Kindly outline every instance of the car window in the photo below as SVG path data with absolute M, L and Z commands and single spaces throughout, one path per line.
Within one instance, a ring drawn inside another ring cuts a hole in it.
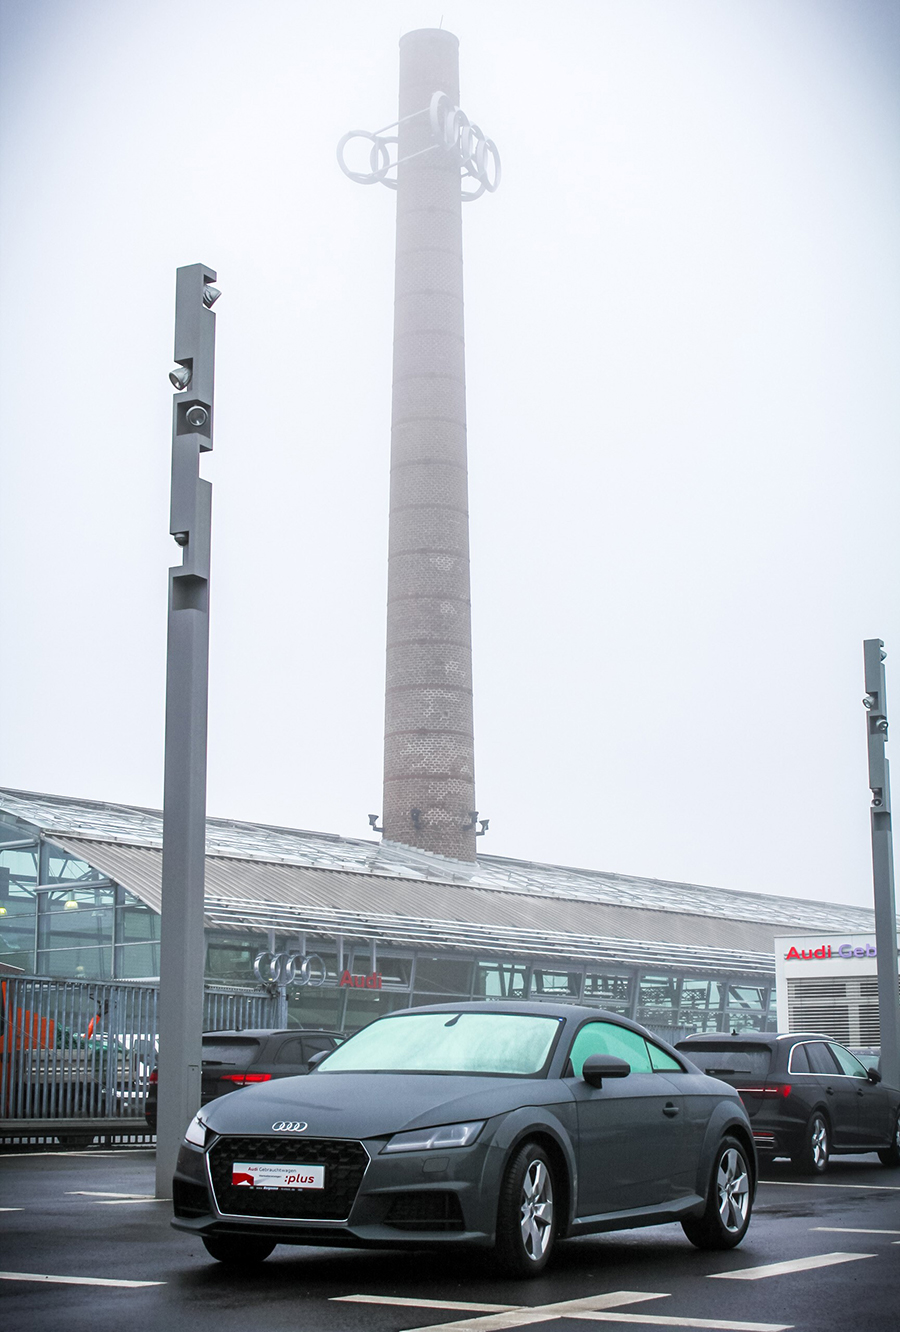
M 808 1073 L 812 1072 L 807 1054 L 806 1046 L 802 1044 L 798 1044 L 793 1047 L 790 1053 L 788 1069 L 789 1073 Z
M 283 1041 L 279 1047 L 275 1056 L 274 1062 L 278 1064 L 300 1064 L 305 1062 L 301 1038 L 296 1035 Z
M 828 1047 L 829 1051 L 838 1064 L 842 1072 L 847 1075 L 867 1079 L 867 1071 L 857 1058 L 844 1048 L 834 1043 L 829 1043 Z
M 748 1042 L 744 1043 L 709 1040 L 701 1042 L 686 1041 L 677 1045 L 691 1060 L 711 1076 L 729 1075 L 733 1074 L 763 1079 L 768 1075 L 772 1054 L 771 1046 L 765 1044 Z
M 255 1038 L 248 1038 L 204 1036 L 202 1040 L 202 1058 L 205 1063 L 218 1063 L 237 1068 L 246 1068 L 252 1063 L 260 1047 L 260 1041 Z
M 670 1055 L 648 1039 L 645 1043 L 648 1051 L 653 1071 L 684 1071 L 682 1065 Z
M 569 1058 L 576 1077 L 580 1077 L 585 1060 L 593 1054 L 606 1054 L 622 1058 L 630 1064 L 632 1072 L 652 1072 L 652 1068 L 646 1042 L 640 1034 L 612 1023 L 598 1021 L 588 1023 L 580 1029 L 574 1040 Z
M 321 1036 L 303 1036 L 304 1061 L 308 1061 L 313 1055 L 322 1051 L 330 1051 L 335 1048 L 336 1043 L 334 1039 L 325 1035 Z
M 807 1042 L 805 1046 L 812 1072 L 822 1075 L 834 1076 L 840 1069 L 829 1052 L 827 1045 L 823 1041 Z

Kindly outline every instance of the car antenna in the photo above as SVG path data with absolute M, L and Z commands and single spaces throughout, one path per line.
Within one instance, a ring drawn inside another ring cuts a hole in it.
M 461 1013 L 456 1013 L 450 1020 L 444 1024 L 446 1027 L 450 1027 L 456 1024 L 459 1020 L 461 1016 Z

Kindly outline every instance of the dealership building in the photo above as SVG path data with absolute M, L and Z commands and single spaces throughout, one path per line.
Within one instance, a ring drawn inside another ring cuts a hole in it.
M 385 840 L 381 842 L 211 818 L 207 826 L 204 957 L 196 959 L 210 984 L 259 991 L 262 981 L 286 980 L 290 1023 L 353 1030 L 377 1016 L 412 1003 L 507 997 L 583 1002 L 630 1016 L 672 1039 L 694 1031 L 773 1030 L 796 1018 L 802 984 L 831 984 L 829 1014 L 820 1011 L 815 1026 L 841 1037 L 873 1035 L 868 1009 L 850 1032 L 849 999 L 868 999 L 875 964 L 864 948 L 831 977 L 826 961 L 785 964 L 784 955 L 802 935 L 806 949 L 875 938 L 873 912 L 845 905 L 778 897 L 483 855 L 465 861 Z M 163 817 L 156 810 L 0 789 L 0 971 L 73 981 L 155 980 L 158 975 Z
M 823 1032 L 846 1045 L 859 1048 L 880 1046 L 876 938 L 874 932 L 811 933 L 805 932 L 777 938 L 775 942 L 777 1011 L 786 1030 Z

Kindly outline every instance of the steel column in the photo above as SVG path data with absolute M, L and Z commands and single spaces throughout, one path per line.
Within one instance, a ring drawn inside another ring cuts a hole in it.
M 177 389 L 173 403 L 171 512 L 170 531 L 183 550 L 183 564 L 169 569 L 169 587 L 161 921 L 160 932 L 159 1081 L 156 1195 L 168 1198 L 182 1135 L 200 1104 L 201 1039 L 204 989 L 204 890 L 206 799 L 211 484 L 199 477 L 199 455 L 213 448 L 215 317 L 210 307 L 216 296 L 214 271 L 199 263 L 177 269 L 174 359 L 181 368 L 170 376 Z
M 872 802 L 870 812 L 876 934 L 878 994 L 882 1078 L 890 1086 L 900 1088 L 900 1006 L 898 968 L 897 918 L 894 881 L 889 766 L 885 751 L 888 729 L 883 641 L 879 639 L 864 640 L 864 656 L 867 720 L 868 768 Z

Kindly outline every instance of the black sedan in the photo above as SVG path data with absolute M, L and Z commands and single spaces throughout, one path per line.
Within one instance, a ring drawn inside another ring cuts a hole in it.
M 759 1158 L 790 1157 L 797 1170 L 814 1175 L 826 1171 L 830 1154 L 877 1152 L 884 1166 L 900 1167 L 900 1092 L 885 1085 L 876 1066 L 866 1067 L 854 1054 L 824 1035 L 812 1033 L 767 1034 L 745 1033 L 741 1035 L 696 1035 L 679 1042 L 677 1048 L 711 1075 L 729 1082 L 739 1092 L 748 1111 Z
M 199 1235 L 212 1257 L 234 1265 L 261 1261 L 279 1244 L 373 1247 L 491 1247 L 502 1270 L 521 1277 L 542 1271 L 558 1238 L 677 1221 L 698 1248 L 730 1248 L 741 1241 L 749 1224 L 756 1180 L 756 1162 L 749 1119 L 737 1093 L 625 1018 L 588 1007 L 497 1001 L 439 1005 L 400 1011 L 368 1025 L 320 1062 L 310 1076 L 253 1086 L 208 1104 L 189 1125 L 173 1181 L 174 1227 Z
M 308 1073 L 311 1059 L 332 1050 L 345 1039 L 341 1033 L 293 1028 L 227 1030 L 204 1033 L 202 1037 L 201 1105 L 227 1093 L 249 1085 Z M 150 1072 L 144 1109 L 145 1118 L 152 1131 L 157 1131 L 158 1071 L 155 1067 Z

